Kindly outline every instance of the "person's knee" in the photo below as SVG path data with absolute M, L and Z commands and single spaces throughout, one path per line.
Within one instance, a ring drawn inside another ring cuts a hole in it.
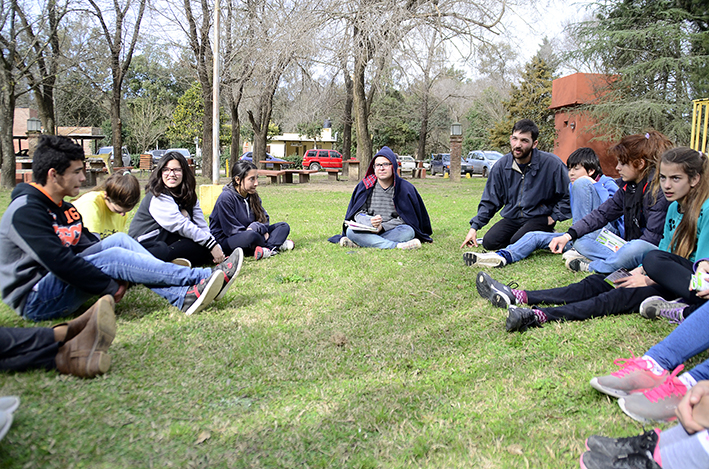
M 493 251 L 497 250 L 501 248 L 500 243 L 491 236 L 487 236 L 489 235 L 487 234 L 483 237 L 482 244 L 483 248 L 484 248 L 489 251 Z
M 594 182 L 585 177 L 576 180 L 572 184 L 572 190 L 574 194 L 578 192 L 578 193 L 587 192 L 591 190 L 596 190 L 592 187 L 594 186 Z

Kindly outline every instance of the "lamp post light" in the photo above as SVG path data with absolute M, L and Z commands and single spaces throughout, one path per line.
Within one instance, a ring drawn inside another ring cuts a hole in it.
M 461 178 L 461 165 L 462 143 L 462 124 L 456 121 L 451 124 L 450 135 L 450 179 L 455 182 L 460 182 Z

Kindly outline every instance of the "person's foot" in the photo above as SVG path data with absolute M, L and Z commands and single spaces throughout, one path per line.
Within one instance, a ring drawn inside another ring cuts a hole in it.
M 214 301 L 217 301 L 224 297 L 239 273 L 243 263 L 244 254 L 242 248 L 236 248 L 226 260 L 214 268 L 213 270 L 219 270 L 223 272 L 224 276 L 224 284 Z
M 589 265 L 591 261 L 584 257 L 580 257 L 567 260 L 565 264 L 568 269 L 574 272 L 589 272 Z
M 182 266 L 190 268 L 192 267 L 191 261 L 185 258 L 175 258 L 170 262 L 176 265 Z
M 636 420 L 644 423 L 653 422 L 666 422 L 673 421 L 677 418 L 675 412 L 677 406 L 687 392 L 687 387 L 676 376 L 683 367 L 679 366 L 672 374 L 668 376 L 663 384 L 652 389 L 635 393 L 623 398 L 619 399 L 618 403 L 621 408 L 627 415 Z
M 85 378 L 90 378 L 107 372 L 110 367 L 110 356 L 106 353 L 115 336 L 116 330 L 116 321 L 114 311 L 115 302 L 111 295 L 105 295 L 99 299 L 93 308 L 93 313 L 80 333 L 60 347 L 55 358 L 56 367 L 59 372 Z
M 508 332 L 512 332 L 516 331 L 523 332 L 530 327 L 540 327 L 540 324 L 533 310 L 529 308 L 525 308 L 514 306 L 510 306 L 508 310 L 508 316 L 506 320 L 506 329 Z
M 419 239 L 415 238 L 411 240 L 410 241 L 398 243 L 396 247 L 399 249 L 406 250 L 418 249 L 422 245 Z
M 464 263 L 468 266 L 495 267 L 503 267 L 507 264 L 505 258 L 495 253 L 484 253 L 466 252 L 463 256 Z
M 479 272 L 476 277 L 476 285 L 479 295 L 491 302 L 494 306 L 502 308 L 507 308 L 518 303 L 512 291 L 511 287 L 493 279 L 490 275 L 485 272 Z
M 216 298 L 224 284 L 224 273 L 220 270 L 215 270 L 209 277 L 200 281 L 199 283 L 189 287 L 185 295 L 182 310 L 187 315 L 191 315 L 204 309 Z
M 651 361 L 638 357 L 633 357 L 629 358 L 622 358 L 614 360 L 614 364 L 620 367 L 620 370 L 605 376 L 595 377 L 590 381 L 590 385 L 595 389 L 610 396 L 618 398 L 622 398 L 640 390 L 651 389 L 663 384 L 667 378 L 669 372 L 665 371 L 662 375 L 658 375 L 652 372 L 653 365 Z
M 586 258 L 576 250 L 572 248 L 566 251 L 562 254 L 562 258 L 564 261 L 568 261 L 572 259 L 579 258 Z
M 264 247 L 258 246 L 255 250 L 254 254 L 255 260 L 259 260 L 271 257 L 274 253 L 271 249 Z
M 281 251 L 286 251 L 294 249 L 294 243 L 292 240 L 288 239 L 278 248 L 280 252 Z
M 646 452 L 640 453 L 634 453 L 615 458 L 609 457 L 601 453 L 597 453 L 592 451 L 588 451 L 583 453 L 580 459 L 580 469 L 662 469 L 660 465 L 654 460 L 650 454 Z
M 350 248 L 359 248 L 360 246 L 355 243 L 348 238 L 344 236 L 342 237 L 341 237 L 339 242 L 340 246 Z
M 659 317 L 663 317 L 674 323 L 679 324 L 684 320 L 683 311 L 688 305 L 678 300 L 668 301 L 660 296 L 651 296 L 641 303 L 639 310 L 641 316 L 648 319 L 655 319 Z
M 613 458 L 635 453 L 641 453 L 647 451 L 654 455 L 660 436 L 660 429 L 654 429 L 637 436 L 621 438 L 610 438 L 597 435 L 593 435 L 586 439 L 585 444 L 587 450 Z

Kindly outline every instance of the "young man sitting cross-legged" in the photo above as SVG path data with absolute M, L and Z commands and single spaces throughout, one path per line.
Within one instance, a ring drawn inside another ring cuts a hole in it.
M 0 288 L 4 302 L 26 319 L 38 321 L 69 316 L 91 297 L 110 294 L 118 303 L 125 293 L 128 283 L 143 284 L 189 315 L 199 311 L 224 295 L 240 270 L 243 254 L 239 249 L 215 268 L 189 268 L 163 262 L 155 258 L 136 241 L 120 232 L 100 241 L 83 226 L 81 214 L 63 198 L 77 196 L 84 177 L 84 150 L 66 137 L 43 136 L 35 149 L 33 160 L 33 184 L 18 184 L 12 194 L 12 201 L 0 221 Z

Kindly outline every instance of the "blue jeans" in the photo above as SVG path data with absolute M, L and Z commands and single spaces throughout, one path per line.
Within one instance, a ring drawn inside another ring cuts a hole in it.
M 571 202 L 572 218 L 574 222 L 579 221 L 598 207 L 601 203 L 600 197 L 594 187 L 593 182 L 587 179 L 580 179 L 571 184 Z M 526 258 L 538 249 L 546 249 L 553 238 L 562 234 L 537 231 L 527 233 L 515 243 L 504 249 L 510 256 L 501 255 L 507 259 L 511 258 L 512 262 L 517 262 Z M 599 229 L 576 240 L 573 245 L 581 254 L 593 260 L 613 252 L 600 244 L 594 241 L 601 230 Z M 576 248 L 579 241 L 584 252 Z M 571 245 L 567 244 L 565 250 L 571 249 Z
M 593 272 L 602 273 L 610 273 L 620 268 L 624 268 L 630 270 L 642 264 L 644 258 L 647 253 L 658 248 L 654 245 L 643 240 L 636 239 L 628 242 L 615 252 L 605 247 L 594 241 L 594 243 L 607 250 L 610 254 L 605 258 L 593 260 L 589 265 L 589 270 Z M 573 247 L 577 247 L 576 242 Z M 580 249 L 576 249 L 582 254 Z
M 382 233 L 378 234 L 365 231 L 355 231 L 347 227 L 346 236 L 353 242 L 362 247 L 372 247 L 382 249 L 395 249 L 398 243 L 410 241 L 415 237 L 415 232 L 411 226 L 404 224 L 395 227 Z
M 663 368 L 670 371 L 690 358 L 704 351 L 709 349 L 709 302 L 704 305 L 685 318 L 683 322 L 663 340 L 649 350 L 646 354 L 652 357 Z M 692 369 L 689 373 L 696 381 L 709 379 L 709 360 L 706 360 Z
M 198 268 L 192 269 L 161 261 L 154 257 L 134 239 L 124 233 L 118 233 L 107 237 L 78 255 L 97 267 L 111 278 L 138 284 L 143 284 L 165 298 L 178 309 L 182 307 L 188 287 L 198 283 L 211 275 L 212 271 L 208 268 Z M 78 309 L 82 304 L 95 295 L 83 291 L 77 287 L 66 283 L 49 272 L 35 286 L 28 296 L 22 312 L 24 318 L 36 321 L 54 319 L 68 316 Z

